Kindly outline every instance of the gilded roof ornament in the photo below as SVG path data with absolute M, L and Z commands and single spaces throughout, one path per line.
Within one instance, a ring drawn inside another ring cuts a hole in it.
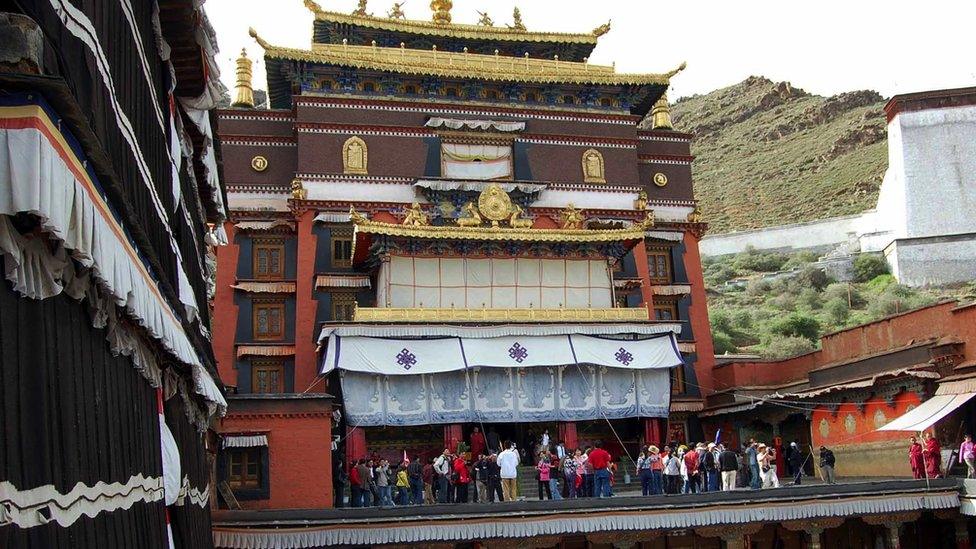
M 426 75 L 447 78 L 479 78 L 488 80 L 542 83 L 563 83 L 607 85 L 669 85 L 667 75 L 655 74 L 633 74 L 617 73 L 612 66 L 578 62 L 531 58 L 514 63 L 499 63 L 497 57 L 493 55 L 399 48 L 363 46 L 344 44 L 314 44 L 310 50 L 271 46 L 262 40 L 257 39 L 265 49 L 265 57 L 336 65 L 353 68 L 386 71 L 402 74 Z
M 368 16 L 372 15 L 367 12 L 367 0 L 358 0 L 357 8 L 351 13 L 354 15 L 364 16 Z
M 513 24 L 508 26 L 510 29 L 518 31 L 527 31 L 526 27 L 523 22 L 522 18 L 521 13 L 518 7 L 516 6 L 513 11 Z
M 429 226 L 430 224 L 429 218 L 418 202 L 413 202 L 409 209 L 407 210 L 407 214 L 403 221 L 403 225 L 412 226 Z
M 399 3 L 394 3 L 392 8 L 387 12 L 387 16 L 392 19 L 406 19 L 405 14 L 402 9 L 402 7 L 406 2 L 397 2 Z
M 430 7 L 433 12 L 433 20 L 436 24 L 443 25 L 449 25 L 451 22 L 451 15 L 450 11 L 453 6 L 452 0 L 431 0 Z
M 687 68 L 687 61 L 683 61 L 680 65 L 671 71 L 665 73 L 665 76 L 670 79 Z
M 258 35 L 252 26 L 249 30 L 249 34 L 263 49 L 268 50 L 274 48 L 274 47 L 264 40 Z
M 323 11 L 320 5 L 316 2 L 312 0 L 304 0 L 305 7 L 314 13 L 318 13 Z
M 359 224 L 368 223 L 367 217 L 360 213 L 356 211 L 354 206 L 350 205 L 349 215 L 350 217 L 350 221 L 355 224 Z
M 601 37 L 609 32 L 611 28 L 611 21 L 608 22 L 595 28 L 592 32 L 593 35 L 597 37 Z
M 665 93 L 656 101 L 651 110 L 652 129 L 669 130 L 673 128 L 667 94 Z M 658 179 L 655 175 L 655 183 L 659 186 L 664 186 L 667 182 L 666 177 L 663 182 L 665 184 L 658 183 Z
M 254 101 L 252 85 L 252 61 L 246 57 L 246 50 L 242 47 L 241 54 L 236 63 L 236 94 L 235 99 L 231 106 L 237 107 L 254 108 Z
M 490 27 L 494 26 L 494 22 L 487 12 L 476 11 L 480 17 L 477 23 L 482 26 Z
M 578 230 L 582 228 L 584 217 L 582 212 L 583 211 L 575 207 L 573 203 L 569 203 L 567 207 L 559 214 L 562 222 L 562 229 Z

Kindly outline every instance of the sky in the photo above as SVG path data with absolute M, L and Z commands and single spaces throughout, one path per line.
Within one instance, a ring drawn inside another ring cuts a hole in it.
M 886 97 L 896 94 L 955 87 L 976 86 L 976 26 L 976 0 L 929 0 L 922 2 L 899 0 L 823 0 L 800 2 L 753 0 L 726 1 L 710 0 L 659 1 L 649 0 L 453 0 L 453 22 L 476 24 L 479 10 L 487 11 L 498 27 L 511 22 L 512 8 L 517 5 L 529 31 L 587 32 L 611 19 L 612 31 L 600 38 L 590 62 L 615 65 L 618 72 L 652 73 L 667 72 L 687 60 L 688 68 L 672 80 L 670 99 L 702 93 L 741 82 L 750 75 L 761 75 L 776 81 L 786 80 L 810 93 L 829 95 L 860 89 L 874 89 Z M 262 38 L 275 45 L 308 48 L 311 42 L 312 15 L 301 0 L 208 0 L 204 6 L 218 35 L 221 80 L 233 90 L 235 61 L 244 46 L 252 59 L 261 57 L 262 49 L 248 35 L 248 27 L 254 27 Z M 430 20 L 431 12 L 428 0 L 407 0 L 403 7 L 408 18 Z M 347 13 L 356 8 L 356 0 L 318 0 L 323 9 Z M 384 16 L 394 0 L 369 0 L 367 10 Z M 265 66 L 259 58 L 255 66 L 254 88 L 265 89 Z

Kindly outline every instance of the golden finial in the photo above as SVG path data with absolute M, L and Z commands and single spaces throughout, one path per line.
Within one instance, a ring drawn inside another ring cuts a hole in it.
M 692 212 L 687 215 L 687 221 L 694 223 L 700 223 L 703 219 L 703 215 L 698 205 L 696 204 Z
M 597 37 L 603 36 L 609 32 L 611 27 L 611 21 L 610 21 L 596 28 L 592 31 L 592 34 Z
M 430 3 L 430 7 L 433 12 L 433 21 L 438 24 L 447 25 L 451 23 L 451 15 L 450 11 L 453 6 L 452 0 L 432 0 Z
M 509 26 L 510 29 L 518 31 L 525 31 L 526 28 L 523 22 L 519 8 L 516 6 L 513 11 L 513 24 Z
M 671 130 L 673 126 L 670 113 L 670 109 L 666 92 L 655 102 L 651 110 L 652 129 Z
M 256 32 L 253 28 L 249 28 L 249 34 L 262 48 L 266 50 L 272 47 L 269 43 L 261 38 Z
M 316 2 L 312 0 L 305 0 L 304 3 L 305 7 L 315 13 L 321 12 L 322 10 L 321 6 Z
M 406 2 L 397 2 L 399 3 L 394 3 L 392 8 L 387 12 L 387 17 L 394 19 L 405 19 L 405 14 L 402 9 L 402 7 Z
M 638 196 L 634 203 L 635 210 L 642 211 L 647 210 L 647 206 L 649 199 L 648 193 L 642 189 L 638 194 Z
M 490 27 L 494 26 L 494 22 L 487 12 L 476 11 L 480 17 L 477 23 L 482 26 Z
M 307 190 L 305 189 L 301 180 L 296 178 L 291 181 L 291 190 L 292 198 L 296 200 L 305 200 L 307 197 Z
M 236 96 L 234 101 L 231 106 L 236 107 L 254 108 L 254 101 L 252 85 L 252 61 L 247 58 L 246 51 L 243 47 L 240 56 L 237 60 L 236 65 Z

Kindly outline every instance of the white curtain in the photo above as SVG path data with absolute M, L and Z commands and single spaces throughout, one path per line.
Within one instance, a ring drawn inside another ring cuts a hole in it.
M 442 177 L 485 180 L 503 178 L 512 178 L 512 147 L 495 145 L 444 143 L 442 147 Z
M 580 259 L 498 258 L 434 258 L 394 256 L 381 266 L 379 279 L 383 284 L 378 302 L 382 306 L 413 308 L 417 307 L 434 308 L 612 308 L 611 280 L 605 261 Z

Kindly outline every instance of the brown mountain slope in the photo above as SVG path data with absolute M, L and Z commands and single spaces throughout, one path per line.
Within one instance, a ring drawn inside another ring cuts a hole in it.
M 693 146 L 696 194 L 712 233 L 717 233 L 805 221 L 856 213 L 874 206 L 887 162 L 886 136 L 882 97 L 874 91 L 854 91 L 827 98 L 809 94 L 784 82 L 776 83 L 761 77 L 750 77 L 741 83 L 706 94 L 681 99 L 672 106 L 674 128 L 695 134 Z

